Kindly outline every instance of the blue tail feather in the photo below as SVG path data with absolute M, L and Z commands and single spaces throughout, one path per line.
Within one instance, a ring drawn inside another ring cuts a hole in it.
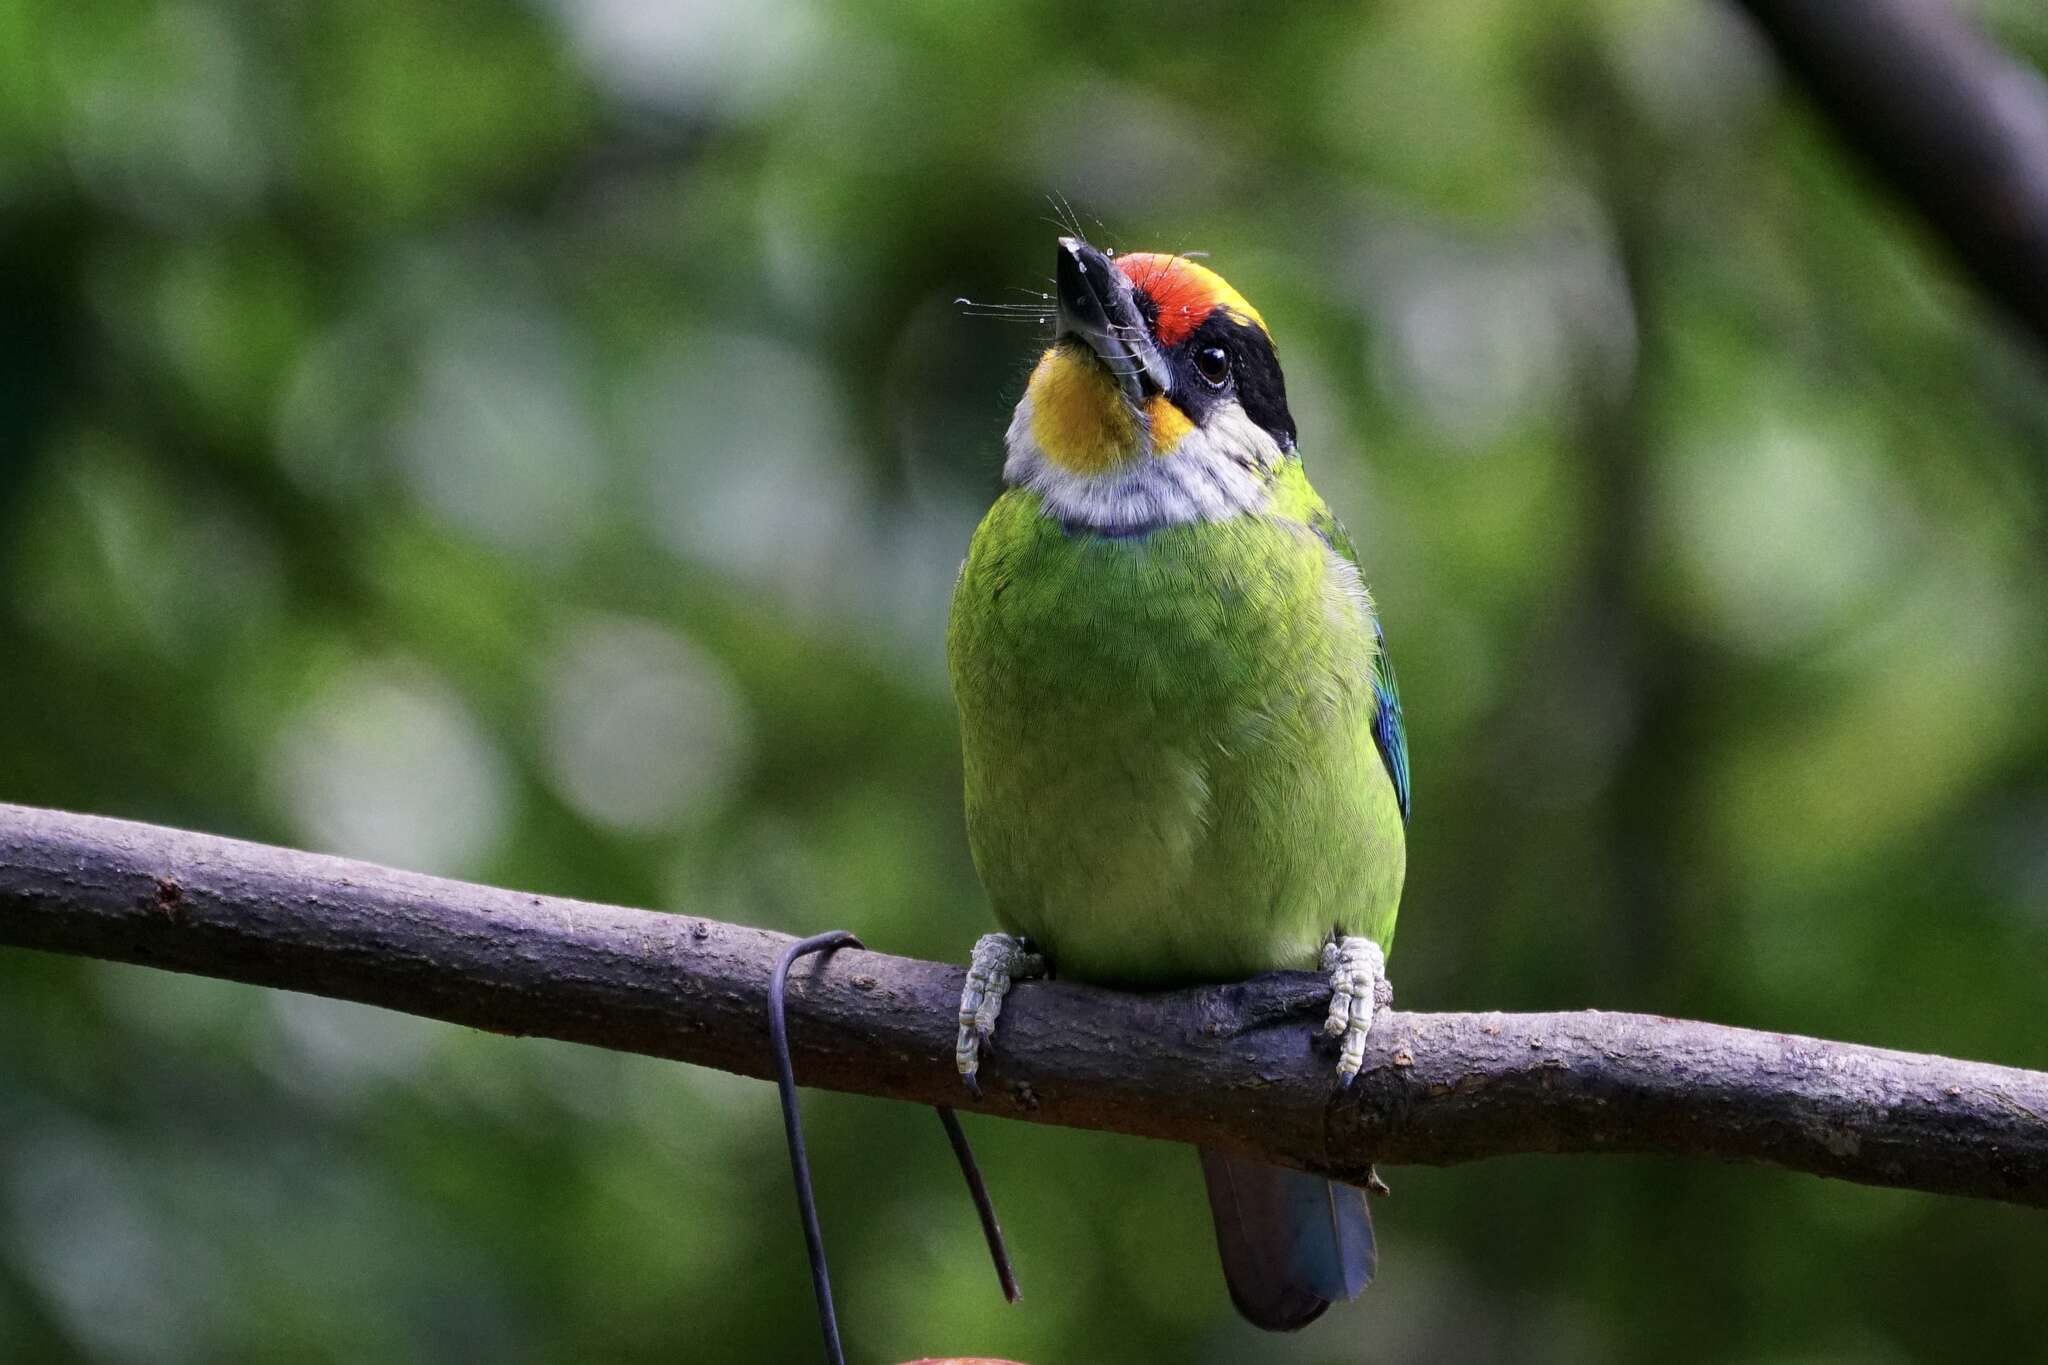
M 1376 1267 L 1376 1248 L 1364 1191 L 1301 1172 L 1255 1163 L 1204 1149 L 1200 1153 L 1224 1272 L 1234 1305 L 1247 1320 L 1266 1330 L 1292 1331 L 1317 1319 L 1333 1301 L 1354 1299 L 1371 1280 Z

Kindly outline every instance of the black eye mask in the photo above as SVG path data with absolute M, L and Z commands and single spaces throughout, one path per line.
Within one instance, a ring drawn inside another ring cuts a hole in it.
M 1218 308 L 1184 339 L 1164 353 L 1174 375 L 1173 399 L 1193 422 L 1203 426 L 1212 412 L 1236 398 L 1253 422 L 1268 432 L 1283 450 L 1294 449 L 1297 431 L 1287 404 L 1284 379 L 1273 344 L 1264 329 Z M 1200 356 L 1210 348 L 1221 349 L 1230 359 L 1229 375 L 1219 388 L 1202 375 Z M 1156 327 L 1156 305 L 1141 289 L 1136 300 L 1140 314 Z

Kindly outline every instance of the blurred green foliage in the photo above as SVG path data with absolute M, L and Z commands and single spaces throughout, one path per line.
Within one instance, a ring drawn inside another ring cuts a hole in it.
M 423 870 L 806 931 L 845 925 L 887 950 L 960 959 L 985 918 L 964 845 L 941 637 L 952 572 L 997 475 L 1000 432 L 1041 334 L 964 316 L 952 301 L 1044 287 L 1061 195 L 1113 246 L 1205 250 L 1275 326 L 1314 474 L 1358 535 L 1402 668 L 1418 783 L 1396 979 L 1412 1008 L 1632 1008 L 2048 1067 L 2041 986 L 2048 949 L 2048 390 L 2042 370 L 1799 108 L 1746 32 L 1706 0 L 1350 6 L 758 3 L 14 2 L 0 11 L 0 796 L 349 853 Z M 816 1339 L 770 1089 L 755 1082 L 194 979 L 18 953 L 0 955 L 0 1358 L 23 1361 L 809 1359 Z M 971 1350 L 1039 1361 L 1902 1360 L 2024 1355 L 2048 1335 L 2038 1214 L 1741 1169 L 1620 1158 L 1390 1171 L 1381 1284 L 1298 1340 L 1259 1340 L 1227 1310 L 1191 1156 L 1158 1144 L 985 1121 L 975 1127 L 1029 1296 L 1001 1306 L 935 1124 L 913 1108 L 819 1094 L 808 1112 L 850 1344 L 867 1361 Z M 2006 0 L 1984 18 L 2037 62 L 2048 50 L 2039 6 Z

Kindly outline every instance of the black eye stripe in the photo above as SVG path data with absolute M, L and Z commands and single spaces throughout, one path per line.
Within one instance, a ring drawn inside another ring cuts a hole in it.
M 1284 450 L 1295 445 L 1296 429 L 1287 404 L 1284 380 L 1274 346 L 1265 331 L 1254 323 L 1236 320 L 1219 308 L 1175 349 L 1177 371 L 1206 381 L 1188 386 L 1178 395 L 1192 420 L 1202 421 L 1208 408 L 1226 395 L 1209 387 L 1199 365 L 1199 356 L 1208 349 L 1220 348 L 1230 357 L 1230 371 L 1235 379 L 1235 395 L 1249 417 L 1272 436 Z

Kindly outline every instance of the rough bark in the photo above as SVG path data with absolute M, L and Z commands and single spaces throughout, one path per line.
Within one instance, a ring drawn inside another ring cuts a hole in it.
M 1374 1163 L 1443 1165 L 1510 1153 L 1655 1153 L 1754 1162 L 1866 1183 L 2048 1206 L 2048 1074 L 1680 1020 L 1596 1012 L 1515 1015 L 1386 1013 L 1374 1027 L 1365 1074 L 1348 1094 L 1332 1091 L 1330 1056 L 1314 1030 L 1328 992 L 1314 976 L 1283 972 L 1243 984 L 1140 996 L 1051 981 L 1017 988 L 984 1071 L 987 1100 L 973 1105 L 952 1072 L 954 1017 L 962 968 L 844 949 L 798 965 L 791 992 L 796 1072 L 809 1085 L 1060 1124 L 1199 1143 L 1356 1180 Z M 694 917 L 645 912 L 425 877 L 346 860 L 106 819 L 0 805 L 0 942 L 349 999 L 506 1034 L 544 1036 L 769 1076 L 764 983 L 786 936 Z

